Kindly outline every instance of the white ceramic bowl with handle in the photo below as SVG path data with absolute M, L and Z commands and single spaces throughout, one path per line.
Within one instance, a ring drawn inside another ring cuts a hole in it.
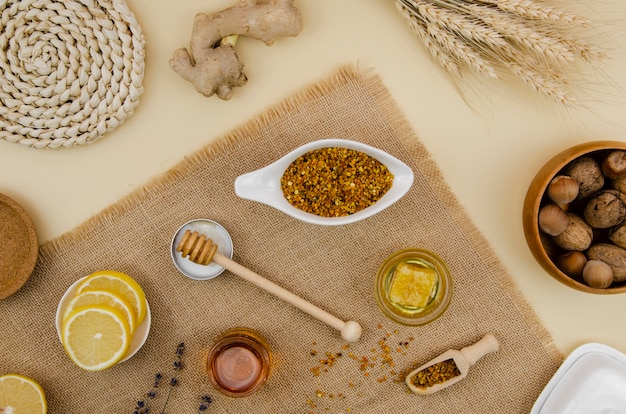
M 381 150 L 356 141 L 341 139 L 325 139 L 308 143 L 295 149 L 276 161 L 260 169 L 239 176 L 235 181 L 235 192 L 239 197 L 263 203 L 279 210 L 295 218 L 308 223 L 331 226 L 336 225 L 342 225 L 357 222 L 380 212 L 399 200 L 410 188 L 413 182 L 414 176 L 412 169 L 400 160 Z M 332 147 L 356 150 L 376 159 L 388 168 L 394 177 L 392 186 L 382 198 L 372 205 L 360 211 L 350 215 L 339 217 L 325 217 L 306 212 L 291 205 L 285 197 L 281 188 L 280 180 L 286 169 L 296 158 L 313 150 Z

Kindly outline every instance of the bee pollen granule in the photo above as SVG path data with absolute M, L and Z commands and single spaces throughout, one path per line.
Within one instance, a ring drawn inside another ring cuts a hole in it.
M 293 206 L 306 212 L 325 217 L 341 217 L 356 213 L 376 203 L 391 188 L 394 176 L 385 165 L 374 158 L 359 151 L 345 148 L 328 147 L 310 151 L 295 159 L 286 170 L 281 178 L 281 188 L 286 199 Z

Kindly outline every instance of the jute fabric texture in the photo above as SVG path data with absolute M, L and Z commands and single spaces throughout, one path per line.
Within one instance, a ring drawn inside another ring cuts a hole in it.
M 34 148 L 58 149 L 84 145 L 95 141 L 119 125 L 132 114 L 143 91 L 144 61 L 144 38 L 139 25 L 123 0 L 6 0 L 0 3 L 0 138 Z
M 519 292 L 512 279 L 448 187 L 439 170 L 376 74 L 342 66 L 325 79 L 304 89 L 188 157 L 179 164 L 70 232 L 42 247 L 35 273 L 20 291 L 0 303 L 0 372 L 19 372 L 40 381 L 47 393 L 51 413 L 129 413 L 152 387 L 154 375 L 160 371 L 165 376 L 151 404 L 151 412 L 159 412 L 166 397 L 177 344 L 185 342 L 184 367 L 175 374 L 178 381 L 169 398 L 167 413 L 195 413 L 204 394 L 214 399 L 207 413 L 413 413 L 526 413 L 563 360 L 551 338 Z M 330 137 L 352 139 L 383 149 L 407 163 L 415 171 L 415 182 L 405 197 L 383 212 L 359 223 L 328 228 L 299 222 L 268 206 L 237 197 L 232 186 L 237 175 L 262 167 L 308 141 Z M 65 355 L 54 328 L 55 308 L 64 291 L 78 278 L 100 269 L 115 269 L 132 275 L 144 288 L 152 311 L 152 326 L 147 342 L 133 358 L 108 370 L 94 373 L 79 370 Z M 344 320 L 357 320 L 364 328 L 360 341 L 347 345 L 333 329 L 227 271 L 211 281 L 193 281 L 177 271 L 170 256 L 171 238 L 182 224 L 197 217 L 215 220 L 228 230 L 234 242 L 234 260 Z M 454 293 L 450 307 L 440 319 L 423 327 L 407 327 L 390 321 L 379 311 L 374 298 L 374 277 L 380 264 L 391 252 L 410 247 L 426 248 L 440 255 L 447 263 L 454 279 Z M 221 332 L 237 326 L 255 329 L 268 339 L 274 356 L 269 380 L 257 394 L 236 400 L 214 392 L 204 371 L 204 360 L 212 343 Z M 459 349 L 475 342 L 490 332 L 501 342 L 501 350 L 480 360 L 461 383 L 431 396 L 412 395 L 398 379 L 402 371 L 451 349 Z

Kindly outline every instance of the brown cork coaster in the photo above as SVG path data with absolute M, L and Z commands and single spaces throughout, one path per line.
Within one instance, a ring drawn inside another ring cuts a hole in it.
M 31 219 L 23 208 L 13 200 L 0 192 L 0 300 L 7 298 L 21 288 L 31 275 L 36 263 L 39 249 L 37 235 Z

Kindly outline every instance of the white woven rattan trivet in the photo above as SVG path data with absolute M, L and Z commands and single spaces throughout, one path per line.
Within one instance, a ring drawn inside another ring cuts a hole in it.
M 139 25 L 123 0 L 0 0 L 0 139 L 36 148 L 66 148 L 92 143 L 118 126 L 133 113 L 143 91 L 144 61 L 144 38 Z

